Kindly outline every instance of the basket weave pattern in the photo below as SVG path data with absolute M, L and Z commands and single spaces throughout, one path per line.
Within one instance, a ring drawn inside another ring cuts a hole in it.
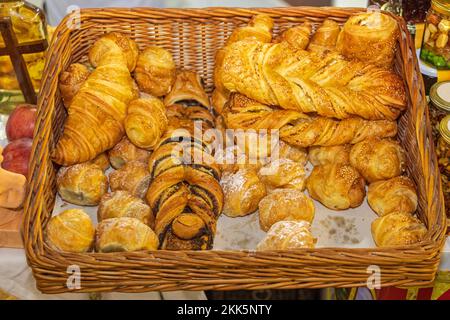
M 90 9 L 81 11 L 81 29 L 69 30 L 70 18 L 66 17 L 58 27 L 48 53 L 38 104 L 38 115 L 30 167 L 31 183 L 25 206 L 24 238 L 27 257 L 37 282 L 38 289 L 46 293 L 57 293 L 71 291 L 108 291 L 139 292 L 157 290 L 228 290 L 245 289 L 349 287 L 365 286 L 368 277 L 367 266 L 374 265 L 381 267 L 381 285 L 413 286 L 424 285 L 432 281 L 439 265 L 439 253 L 444 241 L 445 219 L 443 200 L 427 110 L 424 89 L 412 43 L 403 20 L 398 18 L 401 34 L 396 60 L 395 69 L 403 78 L 408 89 L 408 109 L 399 120 L 399 139 L 407 152 L 408 174 L 418 186 L 419 202 L 418 213 L 429 229 L 427 237 L 422 243 L 403 247 L 358 249 L 332 248 L 302 249 L 290 251 L 256 252 L 240 251 L 167 251 L 116 253 L 112 254 L 98 253 L 79 254 L 55 251 L 44 243 L 44 230 L 54 206 L 56 191 L 55 173 L 57 169 L 50 160 L 50 155 L 62 131 L 66 114 L 58 89 L 58 76 L 71 62 L 85 62 L 88 49 L 101 34 L 112 31 L 127 33 L 143 48 L 150 45 L 159 45 L 169 50 L 180 68 L 194 68 L 206 81 L 207 91 L 211 93 L 215 51 L 223 45 L 227 37 L 236 26 L 244 24 L 256 13 L 267 13 L 275 19 L 275 33 L 287 27 L 309 20 L 316 26 L 328 17 L 342 24 L 359 9 L 296 7 L 292 8 L 249 9 L 221 8 L 197 9 Z M 65 286 L 68 276 L 67 269 L 71 264 L 81 267 L 81 289 L 70 290 Z

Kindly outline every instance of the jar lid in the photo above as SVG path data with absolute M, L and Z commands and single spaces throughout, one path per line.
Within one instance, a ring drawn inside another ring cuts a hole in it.
M 438 82 L 433 85 L 430 89 L 430 91 L 429 96 L 433 104 L 437 107 L 445 111 L 450 112 L 450 81 L 444 81 L 442 82 Z
M 442 14 L 444 14 L 446 15 L 450 13 L 450 4 L 448 0 L 432 0 L 431 6 L 433 10 L 434 10 Z
M 450 143 L 450 115 L 448 115 L 442 119 L 439 126 L 439 130 L 442 137 L 447 143 Z

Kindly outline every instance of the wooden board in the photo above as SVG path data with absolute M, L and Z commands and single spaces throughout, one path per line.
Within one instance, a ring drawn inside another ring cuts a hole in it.
M 22 239 L 21 232 L 23 217 L 23 210 L 13 210 L 2 208 L 0 208 L 0 247 L 13 248 L 23 248 L 23 243 Z

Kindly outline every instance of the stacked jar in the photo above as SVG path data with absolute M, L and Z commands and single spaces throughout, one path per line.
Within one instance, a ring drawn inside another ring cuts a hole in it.
M 422 45 L 420 56 L 421 60 L 428 64 L 429 64 L 438 69 L 450 69 L 450 43 L 449 39 L 450 25 L 450 2 L 447 0 L 433 0 L 427 15 L 425 28 Z
M 430 99 L 431 103 L 430 108 L 430 116 L 433 132 L 433 137 L 436 144 L 436 152 L 441 176 L 446 208 L 447 216 L 450 217 L 450 135 L 450 81 L 443 82 L 440 82 L 433 85 L 430 90 Z

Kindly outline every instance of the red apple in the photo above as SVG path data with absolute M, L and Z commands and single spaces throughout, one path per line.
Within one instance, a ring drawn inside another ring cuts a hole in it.
M 31 154 L 32 140 L 28 138 L 23 138 L 12 141 L 8 144 L 4 149 L 2 153 L 4 159 L 1 165 L 3 169 L 13 172 L 23 174 L 26 178 L 28 175 L 28 167 L 29 159 Z
M 36 109 L 34 105 L 26 104 L 18 105 L 10 115 L 6 125 L 6 132 L 8 140 L 11 141 L 22 138 L 33 138 L 33 133 L 37 116 Z

